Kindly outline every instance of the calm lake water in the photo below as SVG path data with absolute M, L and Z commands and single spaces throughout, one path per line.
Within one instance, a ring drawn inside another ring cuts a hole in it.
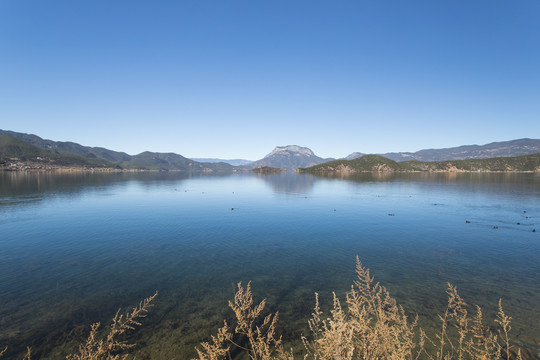
M 288 343 L 295 347 L 301 334 L 307 334 L 307 323 L 314 306 L 314 292 L 319 292 L 323 309 L 331 306 L 331 291 L 343 296 L 353 281 L 356 254 L 408 312 L 419 314 L 425 327 L 437 326 L 436 315 L 445 311 L 447 282 L 453 283 L 468 303 L 482 306 L 486 317 L 494 318 L 499 298 L 513 321 L 511 333 L 516 341 L 533 348 L 540 342 L 540 174 L 447 174 L 365 175 L 345 180 L 290 174 L 187 177 L 181 174 L 157 173 L 127 174 L 67 174 L 0 172 L 0 346 L 9 345 L 9 359 L 31 345 L 37 358 L 62 358 L 87 336 L 91 322 L 108 324 L 118 308 L 132 306 L 159 289 L 159 297 L 143 325 L 133 335 L 138 359 L 188 359 L 194 356 L 194 346 L 213 335 L 223 319 L 232 317 L 226 303 L 234 295 L 236 283 L 251 281 L 256 302 L 266 298 L 269 310 L 280 312 L 280 331 Z

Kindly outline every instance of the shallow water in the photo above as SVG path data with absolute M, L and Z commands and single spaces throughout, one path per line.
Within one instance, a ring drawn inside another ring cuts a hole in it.
M 446 282 L 454 284 L 468 303 L 482 305 L 486 317 L 494 317 L 501 296 L 506 313 L 513 317 L 512 334 L 516 341 L 533 348 L 540 334 L 540 176 L 532 174 L 420 174 L 388 175 L 366 174 L 350 179 L 321 178 L 293 174 L 186 177 L 180 174 L 68 174 L 0 172 L 0 326 L 0 345 L 9 344 L 10 357 L 31 345 L 37 357 L 60 358 L 88 334 L 88 325 L 99 320 L 107 324 L 118 308 L 132 306 L 159 289 L 159 298 L 143 326 L 134 334 L 138 359 L 153 358 L 188 359 L 194 356 L 194 346 L 213 334 L 224 318 L 230 317 L 226 304 L 234 294 L 236 283 L 251 281 L 256 301 L 266 297 L 271 311 L 280 310 L 280 331 L 291 346 L 303 334 L 314 304 L 314 291 L 319 292 L 323 308 L 331 305 L 331 291 L 343 295 L 353 280 L 356 254 L 409 313 L 419 313 L 428 329 L 446 304 Z

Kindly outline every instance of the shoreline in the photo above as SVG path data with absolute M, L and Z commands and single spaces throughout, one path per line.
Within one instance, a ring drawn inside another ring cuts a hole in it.
M 90 172 L 113 173 L 126 173 L 149 172 L 159 172 L 188 173 L 194 171 L 176 170 L 137 169 L 98 168 L 63 167 L 42 167 L 20 166 L 10 168 L 4 167 L 0 168 L 0 172 Z M 370 171 L 366 170 L 358 171 L 322 171 L 312 172 L 300 171 L 296 170 L 289 173 L 316 175 L 330 175 L 345 176 L 363 173 L 388 174 L 425 173 L 529 173 L 531 174 L 540 173 L 540 170 L 509 170 L 505 171 L 487 170 L 415 170 L 393 171 Z M 257 169 L 247 171 L 232 170 L 231 173 L 245 172 L 262 173 Z M 273 171 L 268 173 L 279 173 L 288 172 L 285 170 Z M 210 173 L 215 171 L 206 171 L 195 171 L 202 173 Z
M 485 170 L 412 170 L 390 171 L 373 171 L 369 170 L 349 171 L 316 171 L 312 172 L 304 171 L 298 171 L 298 169 L 294 172 L 298 174 L 323 175 L 332 175 L 345 176 L 364 173 L 388 174 L 392 174 L 421 173 L 534 173 L 540 173 L 540 170 L 509 170 L 505 171 Z

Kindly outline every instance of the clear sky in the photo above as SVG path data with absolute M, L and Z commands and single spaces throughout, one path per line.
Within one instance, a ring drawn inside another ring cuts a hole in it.
M 175 152 L 188 157 L 206 157 L 260 159 L 278 145 L 296 144 L 309 147 L 320 157 L 343 157 L 353 152 L 377 153 L 478 144 L 528 137 L 540 139 L 540 0 L 501 1 L 495 0 L 404 1 L 400 0 L 245 0 L 184 0 L 167 1 L 105 0 L 55 1 L 0 0 L 0 129 L 31 133 L 56 141 L 72 141 L 89 146 L 100 146 L 133 154 L 144 151 Z

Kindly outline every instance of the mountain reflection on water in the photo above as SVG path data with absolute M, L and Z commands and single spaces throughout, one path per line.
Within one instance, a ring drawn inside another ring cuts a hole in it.
M 327 174 L 323 175 L 297 174 L 293 172 L 288 172 L 272 174 L 253 174 L 249 173 L 233 174 L 191 174 L 180 172 L 125 172 L 111 173 L 89 172 L 44 172 L 32 171 L 26 172 L 4 171 L 0 173 L 0 198 L 6 199 L 15 195 L 20 196 L 33 196 L 38 198 L 52 194 L 75 194 L 95 190 L 101 191 L 106 188 L 131 181 L 138 182 L 146 186 L 156 185 L 160 186 L 167 183 L 179 185 L 182 180 L 203 178 L 252 177 L 264 181 L 277 194 L 309 194 L 318 181 L 331 180 L 343 180 L 356 183 L 379 182 L 425 182 L 441 184 L 447 183 L 453 186 L 459 186 L 464 190 L 470 189 L 471 184 L 481 185 L 477 190 L 484 190 L 490 192 L 500 189 L 531 188 L 537 192 L 540 187 L 540 175 L 532 174 L 508 173 L 435 173 L 421 172 L 407 173 L 385 172 L 366 172 L 343 176 Z

